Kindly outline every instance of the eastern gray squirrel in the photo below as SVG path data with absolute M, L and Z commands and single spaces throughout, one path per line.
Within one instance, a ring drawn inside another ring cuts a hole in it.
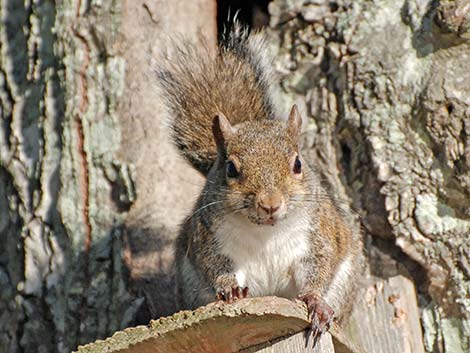
M 236 22 L 215 51 L 206 46 L 186 43 L 174 44 L 172 56 L 165 58 L 157 72 L 163 95 L 171 116 L 171 129 L 174 140 L 182 155 L 200 172 L 206 176 L 206 183 L 194 209 L 182 226 L 176 244 L 177 301 L 181 309 L 191 309 L 219 299 L 229 302 L 248 296 L 263 296 L 272 295 L 305 300 L 312 318 L 312 327 L 317 334 L 327 330 L 334 316 L 340 317 L 351 302 L 355 287 L 361 274 L 363 255 L 362 235 L 351 224 L 351 216 L 348 210 L 335 204 L 334 200 L 322 185 L 318 173 L 308 167 L 300 153 L 298 142 L 303 120 L 294 104 L 287 120 L 281 120 L 273 100 L 272 88 L 275 83 L 271 72 L 263 33 L 250 34 Z

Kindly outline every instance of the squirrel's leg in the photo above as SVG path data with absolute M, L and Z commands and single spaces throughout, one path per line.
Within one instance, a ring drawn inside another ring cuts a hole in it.
M 326 274 L 332 271 L 314 271 L 319 268 L 328 269 L 331 265 L 326 258 L 319 259 L 318 257 L 315 259 L 310 258 L 303 261 L 299 269 L 298 278 L 303 284 L 302 288 L 297 298 L 304 301 L 307 305 L 312 330 L 314 339 L 317 340 L 322 334 L 328 330 L 334 318 L 335 312 L 331 305 L 325 300 L 324 293 L 328 278 Z
M 360 250 L 353 252 L 340 263 L 336 269 L 333 277 L 328 286 L 328 289 L 323 297 L 332 307 L 335 311 L 335 320 L 340 326 L 343 322 L 343 319 L 348 317 L 356 297 L 356 291 L 361 279 L 361 275 L 363 272 L 363 265 L 364 259 Z

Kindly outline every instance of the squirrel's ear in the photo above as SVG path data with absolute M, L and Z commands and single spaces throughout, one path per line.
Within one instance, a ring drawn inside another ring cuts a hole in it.
M 288 133 L 292 138 L 297 139 L 301 131 L 302 125 L 302 118 L 300 114 L 296 105 L 294 104 L 291 109 L 289 116 L 287 125 L 287 129 Z
M 216 143 L 219 148 L 223 148 L 226 142 L 235 132 L 234 128 L 231 125 L 229 121 L 224 114 L 219 112 L 213 120 L 212 129 L 213 135 Z

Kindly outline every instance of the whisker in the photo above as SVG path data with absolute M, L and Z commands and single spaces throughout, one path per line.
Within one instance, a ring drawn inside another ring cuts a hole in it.
M 198 213 L 206 208 L 215 204 L 221 203 L 224 201 L 222 200 L 218 200 L 216 201 L 211 202 L 207 204 L 206 204 L 199 208 L 191 214 L 188 218 L 192 218 L 193 217 Z

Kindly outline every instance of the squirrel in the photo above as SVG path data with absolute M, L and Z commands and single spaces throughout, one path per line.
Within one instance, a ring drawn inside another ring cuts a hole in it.
M 287 120 L 282 120 L 274 102 L 274 79 L 263 32 L 251 33 L 236 22 L 232 29 L 226 32 L 215 51 L 205 44 L 174 43 L 174 56 L 165 58 L 157 72 L 161 91 L 172 119 L 170 124 L 173 139 L 180 152 L 207 180 L 192 212 L 183 223 L 175 244 L 176 286 L 177 303 L 181 309 L 193 309 L 218 299 L 228 302 L 249 296 L 263 296 L 272 295 L 305 301 L 312 319 L 312 327 L 316 335 L 326 331 L 334 318 L 340 318 L 349 308 L 362 270 L 363 252 L 362 233 L 352 226 L 351 212 L 340 206 L 322 184 L 319 173 L 307 165 L 299 150 L 299 140 L 302 124 L 302 118 L 296 106 L 292 107 Z

